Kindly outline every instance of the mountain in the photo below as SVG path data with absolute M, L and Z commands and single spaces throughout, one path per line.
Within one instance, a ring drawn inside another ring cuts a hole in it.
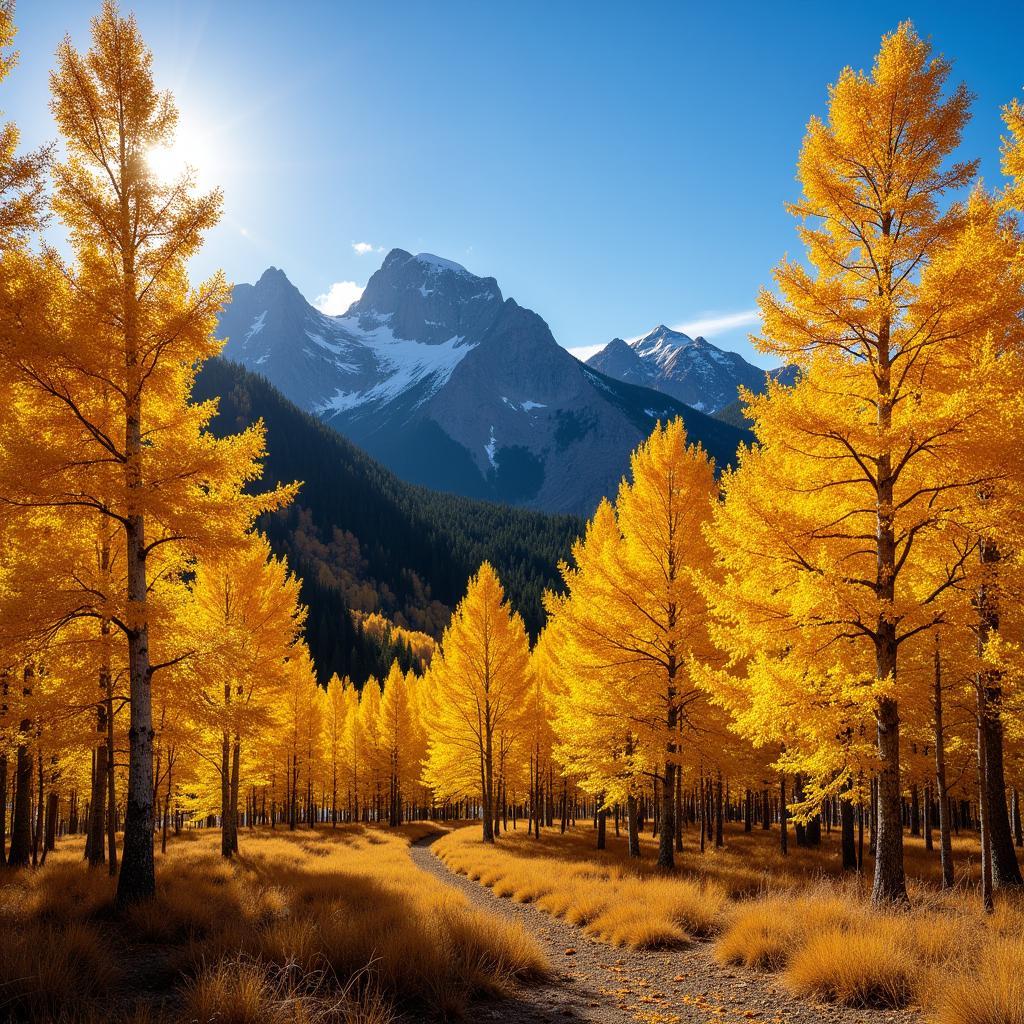
M 716 410 L 712 415 L 717 419 L 743 430 L 749 431 L 752 426 L 751 420 L 746 417 L 744 401 L 738 397 Z M 798 371 L 796 365 L 788 365 L 783 367 L 767 371 L 767 377 L 776 381 L 789 388 L 797 381 Z M 764 385 L 754 390 L 759 392 L 763 389 Z
M 327 316 L 312 307 L 279 269 L 269 268 L 255 285 L 238 285 L 220 320 L 219 335 L 228 338 L 223 355 L 262 375 L 300 407 L 320 418 L 410 482 L 465 495 L 564 513 L 589 514 L 603 496 L 613 494 L 628 465 L 628 453 L 649 433 L 657 420 L 682 415 L 691 438 L 701 441 L 720 465 L 730 461 L 744 432 L 700 413 L 671 396 L 625 382 L 582 364 L 557 344 L 543 318 L 503 296 L 495 279 L 475 276 L 460 265 L 433 255 L 394 249 L 370 279 L 360 299 L 343 316 Z
M 587 360 L 587 365 L 615 379 L 657 390 L 701 411 L 713 413 L 735 401 L 740 385 L 758 393 L 765 388 L 766 371 L 751 364 L 738 354 L 720 349 L 700 336 L 694 338 L 661 324 L 645 336 L 630 342 L 617 338 Z
M 404 653 L 383 645 L 354 622 L 350 611 L 381 612 L 397 624 L 439 637 L 470 578 L 485 558 L 495 566 L 511 601 L 535 636 L 543 623 L 542 592 L 560 584 L 556 564 L 569 556 L 572 541 L 583 531 L 582 520 L 468 499 L 407 484 L 314 417 L 300 410 L 264 379 L 220 358 L 203 365 L 193 392 L 197 400 L 219 397 L 219 412 L 210 427 L 221 437 L 262 419 L 267 426 L 268 448 L 261 486 L 298 479 L 303 483 L 296 501 L 286 509 L 263 518 L 260 524 L 276 553 L 286 555 L 292 568 L 302 576 L 302 600 L 310 609 L 306 638 L 323 681 L 334 671 L 362 682 L 368 675 L 386 672 L 392 657 Z

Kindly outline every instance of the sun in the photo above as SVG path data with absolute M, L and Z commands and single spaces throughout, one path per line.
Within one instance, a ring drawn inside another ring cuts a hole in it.
M 176 181 L 189 169 L 193 170 L 198 186 L 209 187 L 216 183 L 216 152 L 207 134 L 195 132 L 184 132 L 179 129 L 171 146 L 152 146 L 145 153 L 146 163 L 158 180 L 167 185 Z

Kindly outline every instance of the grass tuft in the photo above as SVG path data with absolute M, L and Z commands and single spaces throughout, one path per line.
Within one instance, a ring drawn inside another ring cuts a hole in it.
M 916 970 L 913 954 L 893 943 L 894 935 L 886 933 L 899 930 L 878 928 L 862 933 L 836 929 L 819 932 L 811 936 L 794 954 L 785 975 L 787 984 L 799 994 L 859 1008 L 898 1009 L 906 1006 L 914 999 Z

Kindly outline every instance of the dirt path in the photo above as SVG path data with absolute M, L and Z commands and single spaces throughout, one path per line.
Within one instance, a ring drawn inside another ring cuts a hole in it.
M 770 977 L 744 970 L 720 967 L 711 956 L 711 943 L 699 942 L 681 951 L 622 951 L 591 939 L 580 930 L 533 907 L 495 896 L 489 889 L 449 870 L 429 849 L 440 836 L 431 835 L 414 842 L 410 854 L 418 867 L 465 894 L 472 904 L 505 918 L 521 921 L 549 957 L 554 973 L 552 982 L 521 991 L 518 998 L 475 1007 L 467 1018 L 473 1022 L 499 1021 L 503 1024 L 524 1024 L 537 1021 L 588 1022 L 599 1024 L 691 1024 L 698 1022 L 788 1024 L 919 1024 L 921 1017 L 915 1012 L 856 1011 L 830 1005 L 821 1007 L 793 997 Z

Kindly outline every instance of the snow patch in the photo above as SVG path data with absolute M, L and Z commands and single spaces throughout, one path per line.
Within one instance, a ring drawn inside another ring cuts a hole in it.
M 613 389 L 598 376 L 585 368 L 583 372 L 593 385 L 611 394 L 614 394 Z
M 429 267 L 431 273 L 439 273 L 442 271 L 448 271 L 458 273 L 467 276 L 472 276 L 465 268 L 454 262 L 429 253 L 419 253 L 414 258 L 419 262 Z
M 389 323 L 390 318 L 385 318 L 369 329 L 346 324 L 347 329 L 372 354 L 379 376 L 378 382 L 363 391 L 338 391 L 315 410 L 320 414 L 346 411 L 371 403 L 383 404 L 392 401 L 414 386 L 427 384 L 417 404 L 425 402 L 445 384 L 458 364 L 476 346 L 465 343 L 464 336 L 456 335 L 442 343 L 432 344 L 395 337 Z
M 522 412 L 529 412 L 535 409 L 544 408 L 548 407 L 544 403 L 540 403 L 529 400 L 521 402 L 516 402 L 511 400 L 505 396 L 501 396 L 502 402 L 515 411 Z
M 497 444 L 495 436 L 494 426 L 490 426 L 490 434 L 488 442 L 483 446 L 489 462 L 492 468 L 498 469 L 496 458 Z
M 317 332 L 306 329 L 304 332 L 307 338 L 319 347 L 329 352 L 334 355 L 338 355 L 346 347 L 342 344 L 328 341 L 323 335 Z
M 261 332 L 265 324 L 265 320 L 267 315 L 267 310 L 263 310 L 253 321 L 243 340 L 243 345 L 247 343 L 250 339 Z

